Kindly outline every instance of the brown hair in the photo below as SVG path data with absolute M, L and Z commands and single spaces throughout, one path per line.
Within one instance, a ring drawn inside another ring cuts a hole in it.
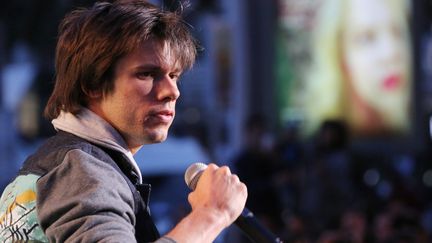
M 65 17 L 59 27 L 59 37 L 56 50 L 56 81 L 54 89 L 49 99 L 44 112 L 45 117 L 51 120 L 57 117 L 61 110 L 76 114 L 82 106 L 86 106 L 90 91 L 101 90 L 104 95 L 108 94 L 113 90 L 114 67 L 120 58 L 133 51 L 149 39 L 154 39 L 167 43 L 174 53 L 182 69 L 188 69 L 192 67 L 196 56 L 196 42 L 189 31 L 188 26 L 181 18 L 180 12 L 170 12 L 162 10 L 145 1 L 135 0 L 119 0 L 112 2 L 96 2 L 93 7 L 86 9 L 80 9 L 73 11 Z

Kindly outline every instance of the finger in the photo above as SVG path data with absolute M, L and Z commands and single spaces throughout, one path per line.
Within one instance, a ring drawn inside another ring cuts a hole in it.
M 231 172 L 229 167 L 227 166 L 223 166 L 219 168 L 219 172 L 220 170 L 222 174 L 225 175 L 231 175 Z
M 240 184 L 241 190 L 243 194 L 247 199 L 248 196 L 248 190 L 246 184 L 245 184 L 241 182 Z
M 240 179 L 239 178 L 236 174 L 232 174 L 231 177 L 232 182 L 237 183 L 235 184 L 240 183 Z
M 216 170 L 220 167 L 216 165 L 217 164 L 211 163 L 207 165 L 207 169 L 208 169 L 212 171 Z

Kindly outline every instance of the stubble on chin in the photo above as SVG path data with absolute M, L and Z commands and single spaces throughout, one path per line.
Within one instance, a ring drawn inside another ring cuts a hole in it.
M 151 131 L 147 131 L 143 137 L 142 140 L 143 144 L 151 144 L 160 143 L 166 140 L 168 135 L 168 129 L 159 129 L 157 130 Z

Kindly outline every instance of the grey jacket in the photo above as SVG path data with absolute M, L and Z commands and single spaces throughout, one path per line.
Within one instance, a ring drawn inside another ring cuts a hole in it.
M 148 198 L 150 186 L 142 183 L 141 173 L 135 161 L 120 134 L 105 121 L 87 109 L 83 109 L 81 113 L 76 116 L 69 113 L 63 113 L 52 122 L 59 133 L 45 142 L 36 153 L 29 157 L 20 171 L 20 176 L 35 175 L 36 206 L 37 220 L 47 239 L 51 242 L 137 242 L 148 242 L 152 241 L 165 242 L 166 239 L 158 239 L 159 235 L 148 212 Z M 9 195 L 13 195 L 15 185 L 7 188 Z M 7 196 L 3 195 L 0 204 L 0 210 L 2 201 L 7 202 Z M 16 238 L 17 234 L 8 237 Z

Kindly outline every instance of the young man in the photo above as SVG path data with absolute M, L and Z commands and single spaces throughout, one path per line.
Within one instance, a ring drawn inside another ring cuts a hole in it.
M 203 173 L 195 190 L 188 196 L 192 211 L 164 236 L 160 237 L 148 213 L 147 200 L 150 185 L 142 184 L 141 173 L 132 156 L 144 145 L 164 141 L 175 114 L 175 104 L 180 95 L 177 82 L 182 72 L 192 66 L 196 53 L 196 45 L 186 26 L 177 13 L 163 11 L 144 1 L 119 0 L 112 3 L 104 2 L 96 3 L 92 8 L 77 10 L 68 15 L 61 23 L 56 55 L 56 85 L 46 107 L 45 114 L 52 122 L 58 133 L 47 141 L 38 151 L 27 159 L 16 178 L 5 190 L 0 200 L 0 241 L 32 240 L 60 242 L 69 241 L 94 242 L 98 241 L 115 242 L 212 242 L 223 229 L 231 224 L 240 215 L 247 197 L 247 187 L 226 167 L 221 167 L 211 164 Z

